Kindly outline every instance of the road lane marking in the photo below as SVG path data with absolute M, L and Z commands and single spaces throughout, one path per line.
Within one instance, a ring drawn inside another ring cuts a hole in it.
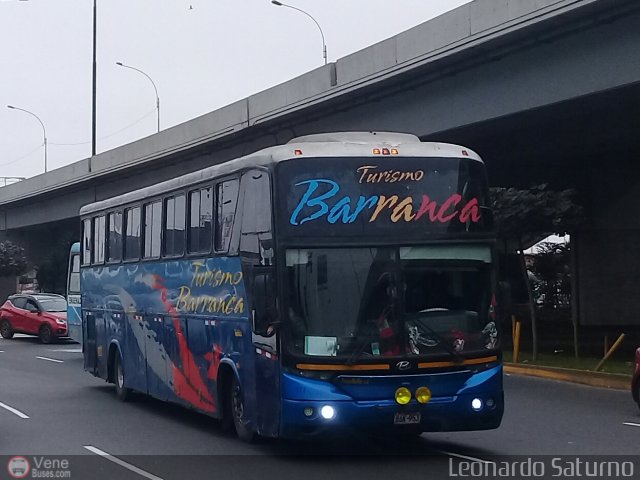
M 154 475 L 141 469 L 118 458 L 93 446 L 89 445 L 85 445 L 84 448 L 102 457 L 127 469 L 135 473 L 151 480 L 163 480 L 162 478 Z
M 58 363 L 65 363 L 61 360 L 59 360 L 46 357 L 38 356 L 35 357 L 35 358 L 47 361 Z
M 444 454 L 451 456 L 467 460 L 488 464 L 493 464 L 494 462 L 477 458 L 473 457 L 442 450 L 438 452 Z
M 73 353 L 82 353 L 82 349 L 80 348 L 76 348 L 78 349 L 48 349 L 48 351 L 56 352 Z
M 623 422 L 624 425 L 631 426 L 640 427 L 640 424 L 636 423 L 628 422 Z
M 29 419 L 29 416 L 28 416 L 22 412 L 12 407 L 1 402 L 0 403 L 0 407 L 5 409 L 24 419 Z

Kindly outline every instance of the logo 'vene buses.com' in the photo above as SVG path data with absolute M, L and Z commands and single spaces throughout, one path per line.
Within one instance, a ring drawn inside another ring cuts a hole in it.
M 30 469 L 30 465 L 28 461 L 25 457 L 19 456 L 14 457 L 10 458 L 7 466 L 8 472 L 13 478 L 25 478 L 29 473 Z

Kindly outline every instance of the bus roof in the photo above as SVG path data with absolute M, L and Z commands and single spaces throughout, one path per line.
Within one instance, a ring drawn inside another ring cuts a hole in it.
M 206 181 L 213 178 L 225 176 L 247 168 L 272 165 L 286 160 L 334 157 L 373 157 L 373 148 L 398 148 L 400 157 L 413 157 L 466 158 L 482 162 L 479 156 L 473 151 L 461 146 L 446 143 L 428 142 L 421 142 L 417 136 L 409 134 L 389 132 L 337 132 L 316 134 L 294 138 L 284 145 L 269 147 L 251 154 L 153 185 L 84 206 L 80 210 L 80 216 L 82 216 L 116 207 L 124 204 L 133 203 L 168 192 Z

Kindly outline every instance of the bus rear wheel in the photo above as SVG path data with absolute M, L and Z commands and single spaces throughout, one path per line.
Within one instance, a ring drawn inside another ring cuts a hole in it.
M 116 393 L 117 398 L 121 401 L 125 402 L 129 400 L 131 395 L 131 389 L 124 386 L 124 368 L 122 364 L 123 363 L 120 354 L 116 353 L 114 357 L 114 381 Z
M 230 398 L 229 402 L 230 408 L 230 412 L 235 430 L 238 437 L 243 441 L 250 443 L 256 439 L 257 433 L 247 426 L 246 421 L 243 394 L 239 382 L 234 375 L 230 390 Z

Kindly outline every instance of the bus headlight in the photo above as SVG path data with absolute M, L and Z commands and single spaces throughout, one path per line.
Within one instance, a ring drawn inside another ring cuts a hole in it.
M 395 395 L 395 400 L 398 404 L 403 405 L 405 405 L 409 403 L 411 399 L 411 393 L 408 388 L 404 387 L 401 387 L 396 390 Z
M 333 419 L 335 416 L 335 410 L 332 406 L 328 405 L 326 405 L 321 408 L 320 413 L 323 418 L 327 420 Z
M 483 405 L 483 403 L 481 399 L 479 398 L 474 398 L 471 403 L 472 408 L 476 411 L 480 411 L 482 409 Z

